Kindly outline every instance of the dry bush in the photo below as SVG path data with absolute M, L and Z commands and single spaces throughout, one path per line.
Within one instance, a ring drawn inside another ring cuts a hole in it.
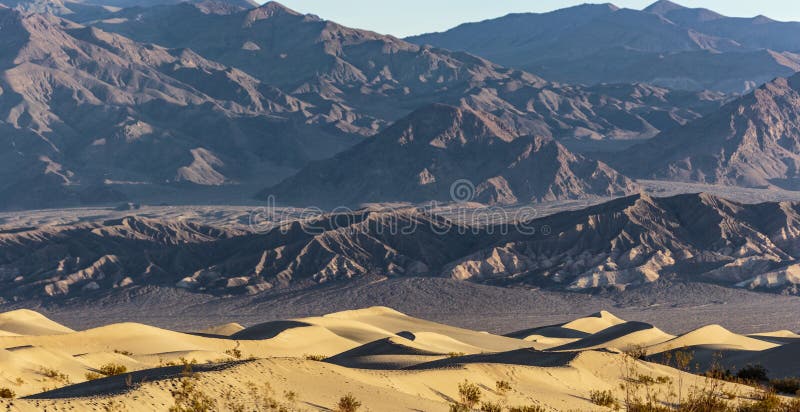
M 753 383 L 763 382 L 768 380 L 768 373 L 767 369 L 763 366 L 759 364 L 753 365 L 747 365 L 741 369 L 736 373 L 736 377 L 746 382 L 755 382 Z
M 308 360 L 317 361 L 324 361 L 327 357 L 323 355 L 317 354 L 306 354 L 305 356 L 304 354 L 304 359 Z
M 800 390 L 800 378 L 794 377 L 786 377 L 788 378 L 774 379 L 770 380 L 770 385 L 773 389 L 779 393 L 787 394 L 792 395 L 798 394 Z
M 98 368 L 98 372 L 103 375 L 108 376 L 115 376 L 123 374 L 127 372 L 127 367 L 123 365 L 119 364 L 112 363 L 108 363 L 103 365 Z
M 60 382 L 64 384 L 69 384 L 70 380 L 68 375 L 52 368 L 48 368 L 42 367 L 39 372 L 46 377 Z
M 4 387 L 0 387 L 0 398 L 10 399 L 15 398 L 16 394 L 12 389 Z
M 519 406 L 509 407 L 508 410 L 510 412 L 546 412 L 546 411 L 543 407 L 536 405 L 529 405 L 527 406 Z
M 504 395 L 508 392 L 511 391 L 512 387 L 508 381 L 501 380 L 496 382 L 496 390 L 498 394 Z
M 180 379 L 178 388 L 171 391 L 174 402 L 173 406 L 169 408 L 169 412 L 210 412 L 216 410 L 216 401 L 212 398 L 201 391 L 197 388 L 196 379 L 192 376 L 186 376 Z
M 470 409 L 474 409 L 474 408 L 480 401 L 482 394 L 480 388 L 476 385 L 466 380 L 459 384 L 458 388 L 460 400 L 460 403 Z
M 347 394 L 339 399 L 336 409 L 337 412 L 355 412 L 362 406 L 361 402 L 356 399 L 352 394 Z
M 590 399 L 592 403 L 596 405 L 601 406 L 612 408 L 618 405 L 618 403 L 612 392 L 609 390 L 602 391 L 598 390 L 591 390 L 590 393 Z
M 99 373 L 93 372 L 88 372 L 85 374 L 85 378 L 88 382 L 89 381 L 100 379 L 105 377 L 105 376 Z
M 502 404 L 496 402 L 486 401 L 481 404 L 480 411 L 483 412 L 502 412 L 503 408 Z

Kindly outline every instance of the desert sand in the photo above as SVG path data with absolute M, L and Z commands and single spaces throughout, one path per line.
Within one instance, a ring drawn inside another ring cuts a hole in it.
M 712 325 L 675 337 L 647 323 L 624 320 L 604 311 L 560 325 L 529 328 L 504 336 L 464 329 L 414 318 L 383 306 L 248 326 L 230 323 L 187 334 L 134 323 L 115 324 L 76 332 L 33 311 L 22 310 L 0 314 L 0 387 L 13 391 L 15 399 L 0 399 L 1 408 L 14 411 L 63 410 L 169 410 L 181 394 L 210 402 L 211 410 L 336 410 L 340 398 L 351 393 L 361 404 L 361 411 L 447 411 L 452 403 L 460 402 L 459 384 L 466 381 L 478 387 L 482 402 L 497 403 L 504 411 L 516 406 L 540 407 L 542 411 L 581 410 L 610 410 L 592 401 L 592 391 L 608 391 L 620 406 L 631 396 L 642 399 L 656 393 L 664 404 L 679 402 L 702 388 L 713 387 L 717 394 L 737 394 L 732 403 L 754 402 L 761 390 L 749 385 L 713 380 L 656 362 L 666 352 L 679 350 L 701 354 L 718 349 L 735 361 L 761 361 L 767 369 L 786 377 L 794 373 L 793 364 L 786 361 L 797 358 L 800 337 L 789 331 L 766 332 L 745 337 Z M 655 382 L 645 386 L 634 382 L 649 376 Z M 650 356 L 630 357 L 632 347 Z M 125 370 L 119 374 L 109 373 L 109 364 Z M 498 382 L 507 382 L 507 389 L 498 388 Z

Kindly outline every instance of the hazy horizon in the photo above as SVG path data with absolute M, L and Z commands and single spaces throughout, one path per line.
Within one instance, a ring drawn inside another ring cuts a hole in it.
M 462 23 L 478 21 L 499 17 L 510 13 L 547 12 L 586 3 L 602 4 L 608 1 L 554 0 L 541 0 L 534 2 L 523 0 L 509 0 L 502 2 L 488 2 L 480 0 L 434 1 L 410 0 L 400 3 L 383 4 L 375 8 L 375 3 L 367 0 L 341 0 L 334 2 L 323 0 L 278 0 L 283 4 L 300 12 L 316 14 L 323 18 L 349 26 L 401 37 L 446 30 Z M 724 0 L 684 0 L 675 2 L 691 8 L 707 8 L 731 17 L 751 17 L 762 15 L 781 21 L 800 21 L 800 4 L 786 0 L 765 0 L 758 2 L 732 2 Z M 653 3 L 655 0 L 621 0 L 609 2 L 621 7 L 636 9 L 642 9 Z

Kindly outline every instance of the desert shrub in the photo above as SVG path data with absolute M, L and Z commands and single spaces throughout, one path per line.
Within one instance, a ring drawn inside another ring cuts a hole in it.
M 519 406 L 509 407 L 508 410 L 510 412 L 545 412 L 545 409 L 543 407 L 536 405 L 529 405 L 527 406 Z
M 763 366 L 759 364 L 752 365 L 747 365 L 741 369 L 737 372 L 736 377 L 744 381 L 753 382 L 760 382 L 768 380 L 767 369 Z
M 507 381 L 501 380 L 496 382 L 496 390 L 499 394 L 504 395 L 512 389 L 511 384 Z
M 336 412 L 355 412 L 362 406 L 361 402 L 356 399 L 352 394 L 347 394 L 338 400 Z
M 783 412 L 782 404 L 783 405 L 782 400 L 773 392 L 766 392 L 756 395 L 756 401 L 740 405 L 736 410 L 738 412 Z
M 617 403 L 617 401 L 613 394 L 610 390 L 603 391 L 595 390 L 591 390 L 590 393 L 590 399 L 592 403 L 599 406 L 610 407 L 614 407 Z
M 11 388 L 1 387 L 0 390 L 0 398 L 10 399 L 15 397 L 16 395 L 15 393 Z
M 476 385 L 466 380 L 458 385 L 458 389 L 460 398 L 460 402 L 469 409 L 473 409 L 480 401 L 481 397 L 481 389 Z
M 702 388 L 691 391 L 686 399 L 682 401 L 678 410 L 682 412 L 733 412 L 734 410 L 729 404 L 729 403 L 718 397 L 713 389 L 707 388 Z
M 659 376 L 654 380 L 659 384 L 668 384 L 672 383 L 672 378 L 667 376 Z
M 776 391 L 780 393 L 795 395 L 800 391 L 800 378 L 794 377 L 788 377 L 790 378 L 772 379 L 770 382 L 770 386 Z
M 226 350 L 225 353 L 232 357 L 236 359 L 241 359 L 242 357 L 242 352 L 238 348 L 234 348 L 232 349 Z
M 454 358 L 463 356 L 467 355 L 463 352 L 448 352 L 446 355 L 450 358 Z
M 193 377 L 188 376 L 181 379 L 178 388 L 171 392 L 175 404 L 169 408 L 169 412 L 208 412 L 216 410 L 216 401 L 212 398 L 201 391 L 197 388 L 196 381 Z
M 450 404 L 449 408 L 449 412 L 472 412 L 472 409 L 471 409 L 464 405 L 460 403 L 453 403 L 455 404 Z
M 306 360 L 319 361 L 324 361 L 326 358 L 326 356 L 318 354 L 307 354 L 303 356 Z
M 124 355 L 128 356 L 132 356 L 134 354 L 131 352 L 126 350 L 122 350 L 116 349 L 114 351 L 115 353 Z
M 501 404 L 496 402 L 486 401 L 481 404 L 480 411 L 483 412 L 502 412 L 503 408 Z
M 635 359 L 644 360 L 647 358 L 647 350 L 645 346 L 641 345 L 632 345 L 626 349 L 624 353 L 629 356 Z
M 52 368 L 48 368 L 42 367 L 39 372 L 46 377 L 67 384 L 70 382 L 69 376 Z
M 87 372 L 85 375 L 86 380 L 89 381 L 100 379 L 104 377 L 104 375 L 94 372 Z
M 103 375 L 108 376 L 115 376 L 123 374 L 127 372 L 127 368 L 124 365 L 112 363 L 108 363 L 103 365 L 98 368 L 98 372 Z
M 647 403 L 639 401 L 633 401 L 624 409 L 628 412 L 671 412 L 674 410 L 669 407 L 652 403 Z
M 284 391 L 284 396 L 287 401 L 291 403 L 292 403 L 296 402 L 299 396 L 298 395 L 295 391 L 287 390 L 288 391 Z

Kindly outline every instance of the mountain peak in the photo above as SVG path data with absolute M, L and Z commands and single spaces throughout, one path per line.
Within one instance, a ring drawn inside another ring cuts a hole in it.
M 643 10 L 646 12 L 662 15 L 663 14 L 678 10 L 687 9 L 683 6 L 668 0 L 660 0 L 650 5 Z
M 252 10 L 248 14 L 248 21 L 262 20 L 277 16 L 285 15 L 298 16 L 302 14 L 291 9 L 276 1 L 270 1 Z

